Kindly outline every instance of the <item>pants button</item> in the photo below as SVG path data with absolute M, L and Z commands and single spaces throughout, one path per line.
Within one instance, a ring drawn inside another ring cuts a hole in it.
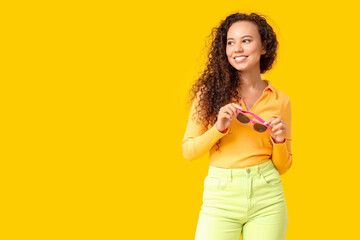
M 247 173 L 250 173 L 250 169 L 247 169 Z

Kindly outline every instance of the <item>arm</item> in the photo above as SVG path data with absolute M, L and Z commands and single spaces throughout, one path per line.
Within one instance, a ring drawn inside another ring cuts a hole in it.
M 290 100 L 289 98 L 284 106 L 283 113 L 284 114 L 283 121 L 285 122 L 286 126 L 287 134 L 285 138 L 285 141 L 281 143 L 277 143 L 270 137 L 271 141 L 273 144 L 273 149 L 272 160 L 280 175 L 283 174 L 289 170 L 292 165 L 292 161 L 291 138 L 291 123 L 292 119 L 291 112 L 291 105 Z
M 191 161 L 196 159 L 208 152 L 215 143 L 229 132 L 229 130 L 223 133 L 217 129 L 215 124 L 209 129 L 203 133 L 201 126 L 196 123 L 197 118 L 193 119 L 193 115 L 196 111 L 195 106 L 197 103 L 195 99 L 191 107 L 188 121 L 186 131 L 184 137 L 182 141 L 182 150 L 184 158 Z

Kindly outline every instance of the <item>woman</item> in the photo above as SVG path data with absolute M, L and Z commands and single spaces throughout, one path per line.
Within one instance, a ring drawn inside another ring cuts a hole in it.
M 263 80 L 260 74 L 270 70 L 275 59 L 278 43 L 273 29 L 262 16 L 254 13 L 248 14 L 236 13 L 230 15 L 220 23 L 219 27 L 213 29 L 213 39 L 206 68 L 202 75 L 191 88 L 192 93 L 190 115 L 182 145 L 183 156 L 189 160 L 195 160 L 210 151 L 208 173 L 204 182 L 203 203 L 200 212 L 195 236 L 195 240 L 239 240 L 242 232 L 244 240 L 285 240 L 288 223 L 288 213 L 280 175 L 288 171 L 292 164 L 291 139 L 291 111 L 290 98 L 271 84 L 269 80 Z

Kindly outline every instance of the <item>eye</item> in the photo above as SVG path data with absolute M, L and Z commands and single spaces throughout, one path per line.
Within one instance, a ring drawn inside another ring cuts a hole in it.
M 228 44 L 229 46 L 231 42 L 232 44 L 232 41 L 229 41 Z
M 243 40 L 245 41 L 249 41 L 250 42 L 252 40 L 248 39 Z

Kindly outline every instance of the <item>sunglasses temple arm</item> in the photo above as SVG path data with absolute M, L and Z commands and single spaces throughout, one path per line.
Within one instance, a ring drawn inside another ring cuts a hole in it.
M 241 105 L 241 100 L 244 99 L 245 99 L 245 97 L 241 97 L 238 104 Z

